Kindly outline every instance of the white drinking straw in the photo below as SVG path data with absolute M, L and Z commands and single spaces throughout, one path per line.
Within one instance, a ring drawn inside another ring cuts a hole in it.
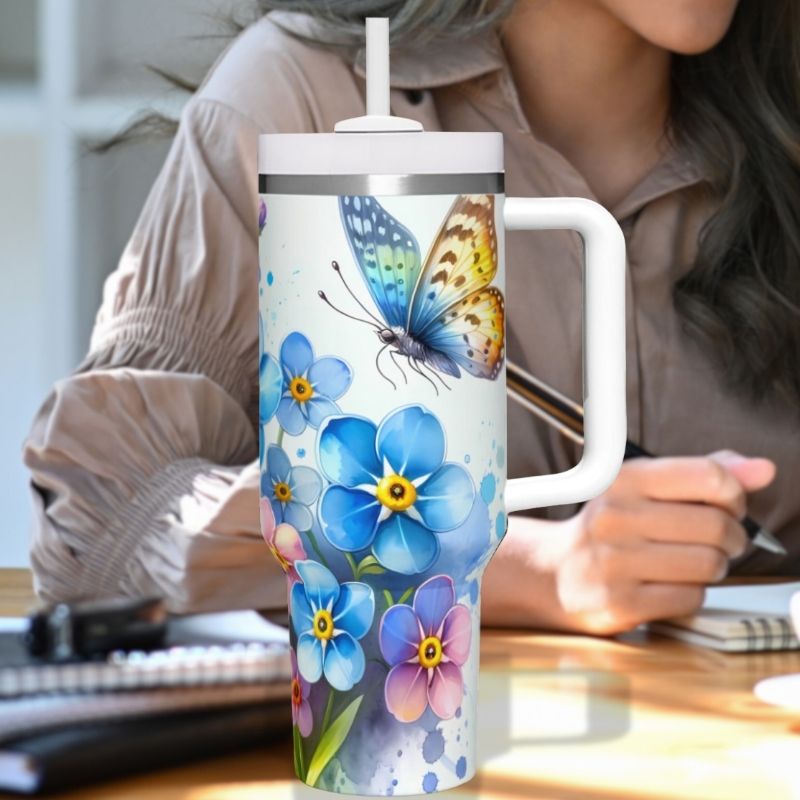
M 388 18 L 379 18 L 371 17 L 366 19 L 366 109 L 368 115 L 390 116 L 390 84 L 389 23 Z

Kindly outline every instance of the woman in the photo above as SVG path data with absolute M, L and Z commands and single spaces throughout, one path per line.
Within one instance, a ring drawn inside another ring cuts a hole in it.
M 163 594 L 173 611 L 284 604 L 286 588 L 258 532 L 255 137 L 261 132 L 331 130 L 335 121 L 364 113 L 364 83 L 349 46 L 320 46 L 319 39 L 353 42 L 365 15 L 391 13 L 394 29 L 392 112 L 421 120 L 427 130 L 498 130 L 504 133 L 509 195 L 580 195 L 597 199 L 616 214 L 628 245 L 629 436 L 667 457 L 627 462 L 613 488 L 581 509 L 552 509 L 549 521 L 517 516 L 488 570 L 484 590 L 484 620 L 609 634 L 658 617 L 694 611 L 706 586 L 734 567 L 753 573 L 794 571 L 800 561 L 800 496 L 791 486 L 800 464 L 797 414 L 800 397 L 800 146 L 800 7 L 797 0 L 671 0 L 657 4 L 630 0 L 517 0 L 485 10 L 485 1 L 366 3 L 271 2 L 268 8 L 305 7 L 312 17 L 282 13 L 263 17 L 234 41 L 185 110 L 175 142 L 119 266 L 108 282 L 87 358 L 74 375 L 57 385 L 36 419 L 25 453 L 39 513 L 32 561 L 40 594 L 49 600 L 117 594 Z M 570 234 L 554 233 L 508 237 L 509 355 L 568 395 L 579 396 L 581 255 Z M 509 463 L 511 475 L 564 470 L 577 460 L 575 448 L 512 406 Z M 787 560 L 749 549 L 739 520 L 748 506 L 788 547 Z

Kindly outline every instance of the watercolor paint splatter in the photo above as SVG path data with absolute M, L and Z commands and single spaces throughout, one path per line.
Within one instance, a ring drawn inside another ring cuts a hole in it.
M 490 473 L 484 477 L 481 483 L 480 490 L 481 496 L 486 504 L 489 505 L 494 500 L 497 483 L 494 474 Z

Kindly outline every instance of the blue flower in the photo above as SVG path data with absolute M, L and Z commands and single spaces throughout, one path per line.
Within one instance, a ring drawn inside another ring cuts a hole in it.
M 326 417 L 341 412 L 334 401 L 343 395 L 352 382 L 352 370 L 344 360 L 334 357 L 323 357 L 315 360 L 311 345 L 305 336 L 295 331 L 286 337 L 281 346 L 280 359 L 283 378 L 282 393 L 277 412 L 278 421 L 285 432 L 291 435 L 300 435 L 308 425 L 316 429 Z
M 264 427 L 273 417 L 277 409 L 282 393 L 282 377 L 280 367 L 275 358 L 269 354 L 262 352 L 259 367 L 259 420 L 260 424 L 259 447 L 259 463 L 263 465 L 264 461 L 266 438 Z M 260 342 L 262 338 L 261 325 L 260 325 Z
M 310 509 L 319 497 L 322 486 L 321 478 L 314 469 L 303 466 L 292 466 L 287 455 L 283 449 L 275 445 L 270 445 L 267 451 L 266 467 L 261 476 L 261 495 L 269 500 L 277 523 L 285 522 L 302 532 L 310 530 L 313 524 L 313 515 Z
M 367 633 L 372 624 L 375 606 L 373 590 L 367 584 L 359 582 L 347 582 L 340 585 L 332 573 L 320 563 L 310 560 L 300 560 L 294 563 L 302 582 L 293 584 L 290 599 L 290 614 L 293 628 L 298 638 L 296 647 L 298 668 L 302 677 L 311 683 L 317 682 L 323 674 L 333 689 L 348 691 L 362 678 L 365 667 L 365 655 L 358 641 Z
M 445 461 L 445 433 L 438 419 L 423 407 L 414 405 L 391 412 L 377 428 L 370 420 L 354 416 L 337 416 L 326 419 L 318 434 L 318 459 L 321 469 L 331 483 L 322 496 L 320 510 L 323 534 L 333 546 L 345 551 L 358 551 L 371 546 L 373 555 L 385 568 L 404 574 L 419 574 L 432 565 L 439 553 L 440 544 L 436 533 L 453 530 L 465 521 L 475 500 L 475 489 L 470 475 L 461 465 Z
M 283 382 L 280 366 L 274 357 L 267 353 L 262 353 L 259 368 L 259 421 L 262 426 L 268 423 L 274 415 L 281 399 Z

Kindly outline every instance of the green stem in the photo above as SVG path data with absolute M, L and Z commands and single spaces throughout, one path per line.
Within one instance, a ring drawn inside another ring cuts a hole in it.
M 358 579 L 358 567 L 353 557 L 349 552 L 345 552 L 344 555 L 353 573 L 354 578 Z
M 306 776 L 306 771 L 304 763 L 303 746 L 303 738 L 299 735 L 299 729 L 297 733 L 298 739 L 298 746 L 297 751 L 300 770 L 300 776 Z
M 317 543 L 316 538 L 311 530 L 309 530 L 304 533 L 308 538 L 319 560 L 326 568 L 330 569 L 328 564 Z
M 391 607 L 394 603 L 391 593 L 386 589 L 383 590 L 384 597 L 387 603 L 387 607 Z
M 282 447 L 285 432 L 283 428 L 281 427 L 280 426 L 276 441 L 276 443 L 278 447 Z
M 413 586 L 407 589 L 400 597 L 397 602 L 400 604 L 404 603 L 412 594 L 414 590 Z
M 335 691 L 331 688 L 324 713 L 321 728 L 321 736 L 327 730 L 332 712 Z

